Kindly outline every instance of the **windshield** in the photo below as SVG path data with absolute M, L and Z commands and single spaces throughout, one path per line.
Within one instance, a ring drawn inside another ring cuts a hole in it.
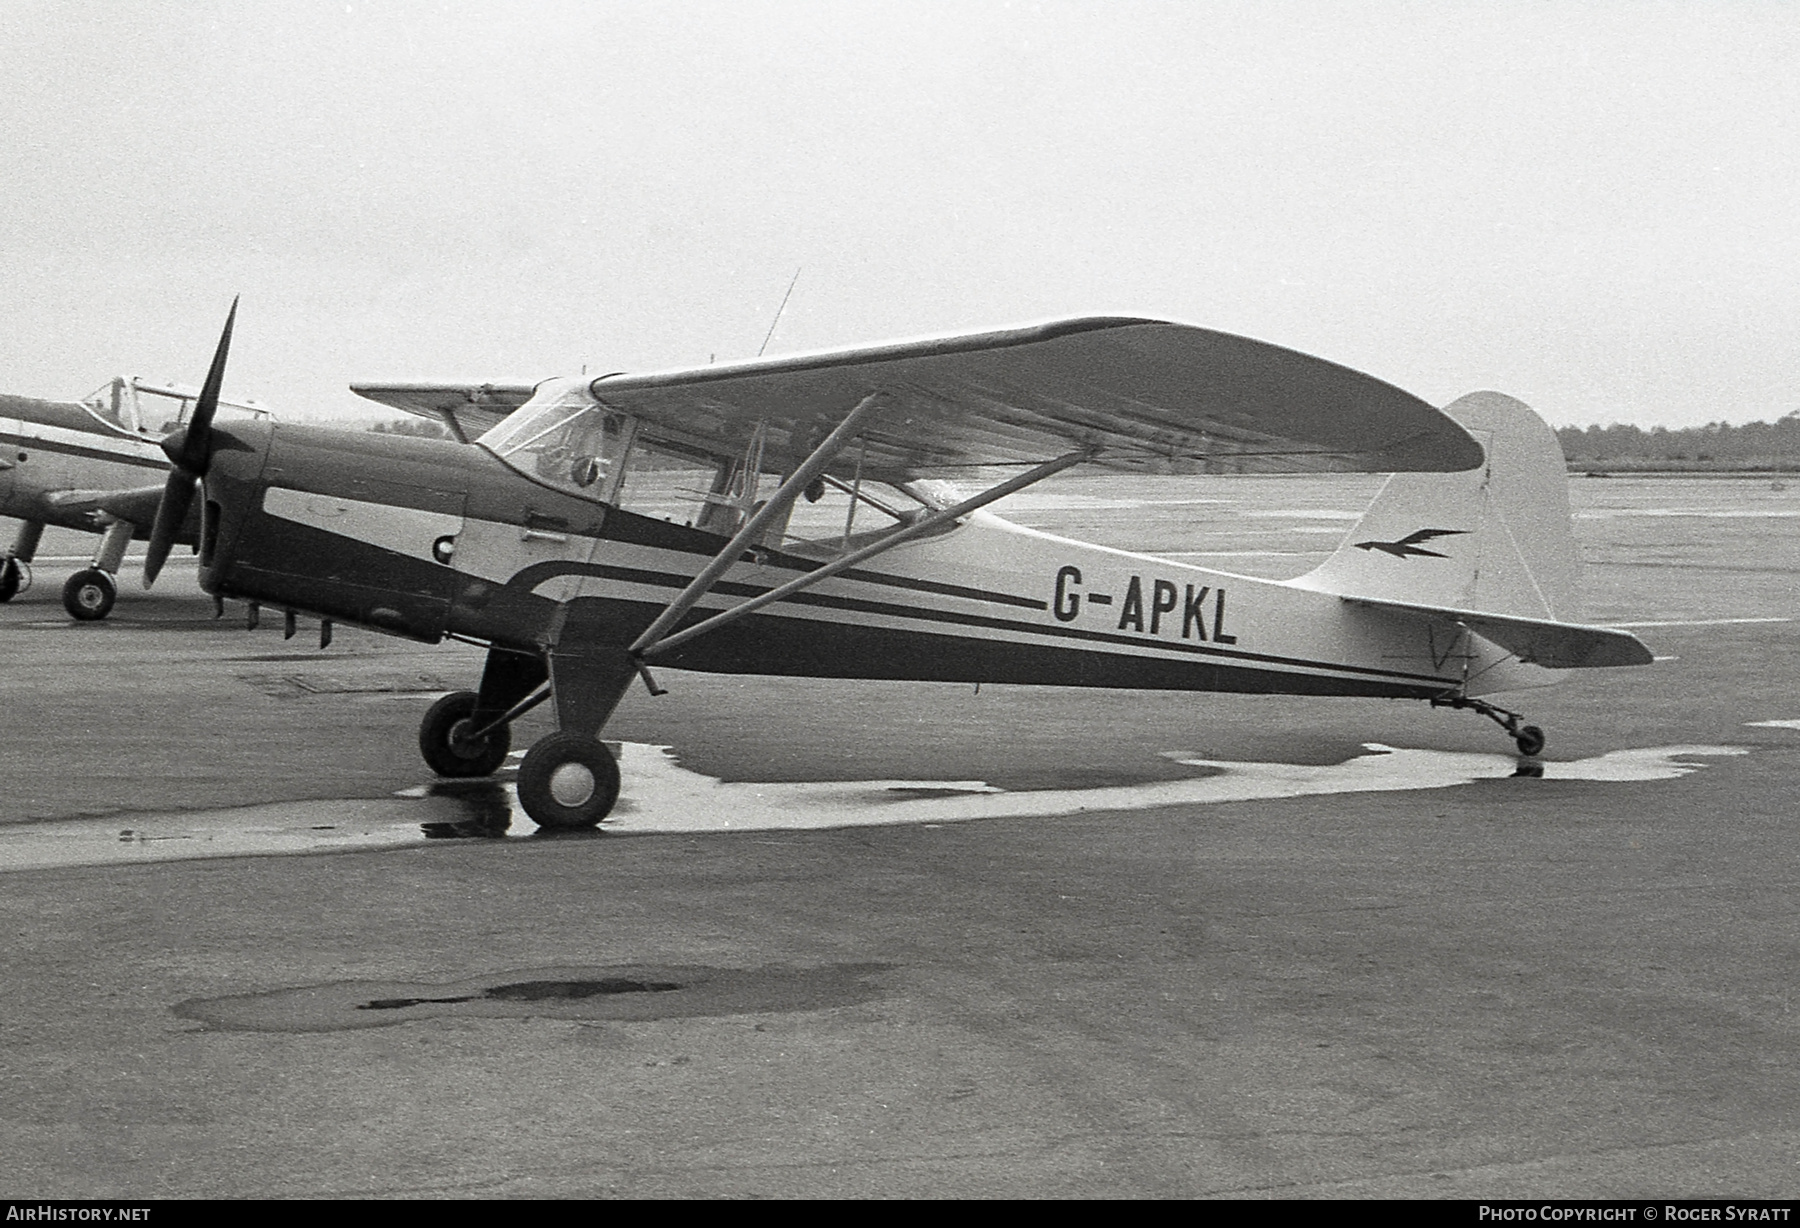
M 541 384 L 529 401 L 479 438 L 477 443 L 523 474 L 574 494 L 607 502 L 615 502 L 625 454 L 635 432 L 635 420 L 595 403 L 584 379 L 557 379 Z
M 712 451 L 696 440 L 678 442 L 641 428 L 637 418 L 597 402 L 586 378 L 563 378 L 541 384 L 530 400 L 475 441 L 516 471 L 542 484 L 645 516 L 728 535 L 781 484 L 784 474 L 764 470 L 761 445 L 755 441 L 742 455 Z M 780 523 L 771 526 L 764 540 L 824 550 L 848 548 L 856 534 L 907 518 L 920 500 L 893 488 L 827 476 L 816 482 Z

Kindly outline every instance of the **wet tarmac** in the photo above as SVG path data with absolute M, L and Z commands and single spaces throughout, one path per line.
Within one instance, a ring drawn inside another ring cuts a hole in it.
M 1589 759 L 1558 761 L 1512 755 L 1394 748 L 1371 742 L 1362 754 L 1338 764 L 1241 763 L 1163 751 L 1163 757 L 1200 772 L 1190 779 L 1082 789 L 1003 790 L 981 781 L 726 782 L 681 768 L 670 747 L 610 743 L 626 782 L 618 804 L 596 833 L 538 829 L 519 805 L 515 780 L 519 751 L 496 777 L 477 780 L 433 780 L 398 791 L 395 800 L 301 801 L 193 812 L 123 813 L 101 818 L 31 822 L 0 827 L 0 872 L 210 858 L 377 850 L 448 838 L 570 840 L 670 834 L 800 830 L 954 822 L 1096 813 L 1121 814 L 1149 809 L 1355 793 L 1439 789 L 1508 777 L 1613 783 L 1670 780 L 1699 770 L 1707 758 L 1746 754 L 1741 746 L 1678 746 L 1617 750 Z M 1759 722 L 1763 726 L 1800 727 L 1800 722 Z
M 889 969 L 888 965 L 868 964 L 801 969 L 623 965 L 608 967 L 528 969 L 490 975 L 459 983 L 346 982 L 179 1003 L 172 1013 L 215 1030 L 312 1032 L 395 1026 L 431 1018 L 490 1019 L 494 1018 L 633 1021 L 816 1011 L 857 1005 L 883 995 L 876 975 Z
M 0 1138 L 16 1196 L 1040 1195 L 1793 1196 L 1800 1190 L 1800 934 L 1792 786 L 1800 759 L 1800 663 L 1793 650 L 1800 497 L 1760 481 L 1616 479 L 1574 483 L 1596 621 L 1633 622 L 1664 661 L 1514 698 L 1551 736 L 1540 763 L 1521 762 L 1487 721 L 1400 703 L 727 679 L 675 674 L 670 697 L 630 696 L 607 732 L 624 743 L 627 806 L 595 836 L 543 839 L 516 813 L 508 782 L 432 782 L 411 743 L 425 705 L 475 675 L 479 654 L 341 630 L 330 651 L 212 614 L 186 567 L 146 597 L 128 585 L 107 624 L 71 625 L 55 597 L 70 563 L 41 562 L 34 589 L 0 611 L 5 758 L 0 764 L 0 915 L 6 926 Z M 1009 514 L 1053 531 L 1292 575 L 1316 561 L 1372 487 L 1258 479 L 1222 490 L 1175 482 L 1127 495 L 1083 479 L 1034 492 Z

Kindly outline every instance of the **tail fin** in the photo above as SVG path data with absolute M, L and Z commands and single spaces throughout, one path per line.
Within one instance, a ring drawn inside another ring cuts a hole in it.
M 1486 460 L 1476 469 L 1453 473 L 1397 473 L 1390 478 L 1343 545 L 1321 567 L 1291 582 L 1296 586 L 1355 598 L 1557 621 L 1572 620 L 1578 613 L 1579 560 L 1571 532 L 1564 457 L 1557 439 L 1545 422 L 1521 402 L 1494 392 L 1478 392 L 1462 398 L 1443 409 L 1483 446 Z

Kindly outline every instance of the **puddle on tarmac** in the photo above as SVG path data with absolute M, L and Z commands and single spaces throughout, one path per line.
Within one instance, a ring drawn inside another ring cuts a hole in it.
M 305 1032 L 334 1031 L 386 1026 L 432 1017 L 523 1018 L 626 1021 L 817 1010 L 868 1002 L 885 992 L 872 978 L 892 965 L 867 963 L 802 968 L 774 967 L 740 969 L 679 965 L 630 965 L 544 968 L 504 972 L 448 984 L 383 981 L 350 981 L 183 1002 L 172 1008 L 177 1016 L 203 1023 L 210 1030 Z
M 682 767 L 668 748 L 626 742 L 618 746 L 625 790 L 599 832 L 541 832 L 519 809 L 510 770 L 495 779 L 442 781 L 405 790 L 393 799 L 306 801 L 177 814 L 136 814 L 0 826 L 0 870 L 395 848 L 443 838 L 603 839 L 615 835 L 817 829 L 1064 815 L 1362 792 L 1434 789 L 1517 776 L 1606 783 L 1670 780 L 1700 770 L 1695 758 L 1744 754 L 1742 747 L 1689 745 L 1620 750 L 1584 760 L 1548 761 L 1508 755 L 1397 748 L 1367 743 L 1367 753 L 1331 766 L 1213 760 L 1182 752 L 1163 752 L 1176 763 L 1201 769 L 1192 779 L 1077 789 L 1006 791 L 979 781 L 725 782 Z

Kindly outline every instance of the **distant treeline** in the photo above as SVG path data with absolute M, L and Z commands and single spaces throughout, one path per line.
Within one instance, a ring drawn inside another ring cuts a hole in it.
M 435 420 L 415 417 L 401 420 L 375 422 L 369 429 L 378 433 L 386 433 L 433 438 L 450 438 L 450 432 L 443 424 Z
M 1571 468 L 1714 470 L 1741 469 L 1800 470 L 1800 410 L 1771 423 L 1758 422 L 1735 426 L 1721 422 L 1676 430 L 1620 425 L 1561 428 L 1556 433 Z

